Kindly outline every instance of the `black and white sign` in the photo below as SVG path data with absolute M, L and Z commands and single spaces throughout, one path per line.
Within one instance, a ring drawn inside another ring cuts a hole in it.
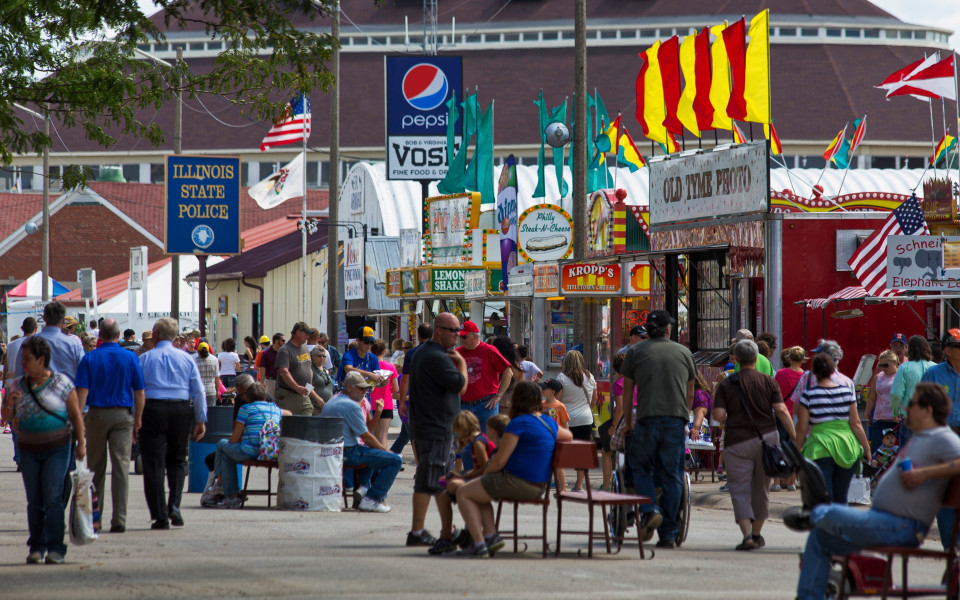
M 364 299 L 364 272 L 363 239 L 355 236 L 344 241 L 344 298 L 347 300 L 360 300 Z

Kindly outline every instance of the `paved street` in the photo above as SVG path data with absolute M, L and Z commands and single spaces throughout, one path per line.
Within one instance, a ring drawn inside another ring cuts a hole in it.
M 447 598 L 451 597 L 524 598 L 793 598 L 798 572 L 798 554 L 806 537 L 788 530 L 775 518 L 764 529 L 767 547 L 755 552 L 733 552 L 739 540 L 727 495 L 717 491 L 721 483 L 702 482 L 694 485 L 695 506 L 689 538 L 681 549 L 658 551 L 653 561 L 638 561 L 635 547 L 625 547 L 622 555 L 589 559 L 577 557 L 576 549 L 586 547 L 582 540 L 564 537 L 562 557 L 542 560 L 537 543 L 525 554 L 502 553 L 487 561 L 428 556 L 425 549 L 403 546 L 409 527 L 413 466 L 402 472 L 387 503 L 394 507 L 390 514 L 281 512 L 266 509 L 265 498 L 255 496 L 244 510 L 216 510 L 199 508 L 199 494 L 185 494 L 183 513 L 187 526 L 166 531 L 150 531 L 140 476 L 131 475 L 130 507 L 126 534 L 103 534 L 97 542 L 85 547 L 70 546 L 65 566 L 25 566 L 27 529 L 22 482 L 13 467 L 10 435 L 2 435 L 0 445 L 0 598 L 17 598 L 257 598 Z M 798 493 L 773 493 L 772 512 L 778 516 L 786 506 L 800 501 Z M 586 527 L 585 508 L 571 505 L 563 517 L 573 525 Z M 521 512 L 522 530 L 531 531 L 538 525 L 538 512 L 530 508 Z M 912 576 L 938 580 L 943 567 L 926 563 Z M 427 527 L 436 534 L 440 522 L 432 512 Z M 555 511 L 551 510 L 549 540 L 555 541 Z M 256 485 L 264 484 L 265 470 L 258 469 Z M 109 500 L 104 521 L 109 522 Z

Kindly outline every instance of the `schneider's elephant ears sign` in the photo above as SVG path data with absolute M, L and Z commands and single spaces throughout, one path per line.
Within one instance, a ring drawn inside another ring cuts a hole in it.
M 165 249 L 168 254 L 206 254 L 227 255 L 240 254 L 240 159 L 236 157 L 169 155 L 166 162 L 164 225 L 164 237 Z
M 769 185 L 766 146 L 764 142 L 753 142 L 732 147 L 684 156 L 672 156 L 649 163 L 649 207 L 651 229 L 682 223 L 694 223 L 728 217 L 769 212 Z
M 959 237 L 945 237 L 928 235 L 916 236 L 889 235 L 886 240 L 887 246 L 887 269 L 886 286 L 887 290 L 931 291 L 960 290 L 960 282 L 957 277 L 960 273 L 960 261 L 955 249 L 960 241 Z
M 524 262 L 547 261 L 554 261 L 567 258 L 572 254 L 573 228 L 573 219 L 568 213 L 558 206 L 547 204 L 540 204 L 531 207 L 522 213 L 519 218 L 518 241 L 520 255 Z

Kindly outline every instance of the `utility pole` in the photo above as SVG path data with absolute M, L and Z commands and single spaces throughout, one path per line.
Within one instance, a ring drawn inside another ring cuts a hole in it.
M 170 317 L 179 323 L 180 305 L 179 291 L 180 287 L 180 270 L 179 255 L 173 255 L 171 263 L 171 298 Z M 176 101 L 174 115 L 174 135 L 173 150 L 175 155 L 182 154 L 182 106 L 181 79 L 178 73 L 176 80 Z M 176 52 L 177 67 L 182 61 L 182 47 L 178 46 Z M 201 323 L 205 309 L 202 302 L 199 307 Z
M 49 197 L 49 144 L 44 148 L 42 166 L 43 171 L 42 176 L 43 185 L 42 190 L 43 197 L 42 220 L 42 248 L 41 252 L 42 274 L 42 302 L 47 303 L 50 299 L 50 267 L 49 258 L 50 250 L 49 246 L 50 240 L 49 228 L 50 222 Z M 46 138 L 50 140 L 50 121 L 48 113 L 44 117 L 44 131 Z
M 586 122 L 587 89 L 586 80 L 586 0 L 575 0 L 575 95 L 573 145 L 574 158 L 573 169 L 573 187 L 572 196 L 574 223 L 574 260 L 581 261 L 585 259 L 587 244 L 587 233 L 589 229 L 586 216 L 586 163 L 587 155 Z M 574 339 L 583 344 L 585 362 L 588 369 L 592 370 L 597 361 L 596 353 L 591 334 L 596 329 L 585 322 L 584 298 L 580 297 L 573 300 Z
M 340 72 L 340 3 L 335 0 L 331 8 L 331 34 L 335 42 L 330 68 L 336 82 L 330 93 L 330 120 L 329 185 L 328 208 L 328 231 L 327 268 L 328 278 L 327 311 L 326 317 L 329 342 L 335 346 L 338 342 L 338 324 L 339 282 L 338 229 L 337 224 L 339 220 L 338 209 L 339 167 L 339 94 Z

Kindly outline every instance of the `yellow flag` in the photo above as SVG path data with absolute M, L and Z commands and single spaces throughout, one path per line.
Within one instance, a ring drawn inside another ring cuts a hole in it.
M 723 24 L 711 27 L 711 34 L 716 38 L 711 47 L 712 67 L 712 73 L 710 93 L 709 98 L 714 109 L 713 126 L 718 129 L 732 130 L 732 121 L 727 115 L 727 108 L 731 91 L 729 62 L 723 39 L 722 32 L 728 26 L 725 20 Z
M 748 33 L 750 41 L 746 51 L 746 58 L 745 85 L 744 98 L 746 102 L 746 121 L 762 123 L 770 123 L 771 119 L 770 53 L 769 36 L 769 8 L 757 14 L 751 21 Z
M 696 34 L 691 34 L 684 38 L 680 46 L 680 64 L 685 84 L 678 106 L 677 115 L 683 125 L 696 136 L 700 138 L 700 132 L 693 106 L 696 95 L 695 62 L 696 57 L 695 50 Z
M 667 136 L 663 122 L 666 116 L 662 77 L 657 53 L 661 44 L 659 40 L 644 52 L 647 66 L 643 82 L 643 119 L 647 130 L 646 137 L 662 144 L 666 144 Z

